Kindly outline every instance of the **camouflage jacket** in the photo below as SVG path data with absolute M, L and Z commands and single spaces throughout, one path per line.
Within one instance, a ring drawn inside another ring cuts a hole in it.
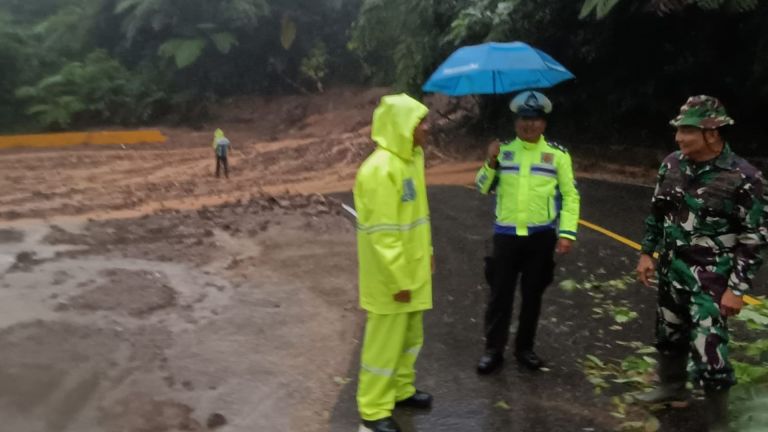
M 662 254 L 660 264 L 662 268 L 677 259 L 690 268 L 697 267 L 696 274 L 708 273 L 713 283 L 721 283 L 739 296 L 750 290 L 752 279 L 762 263 L 762 253 L 768 237 L 768 231 L 765 226 L 765 213 L 764 181 L 761 172 L 738 156 L 726 145 L 720 155 L 712 161 L 696 163 L 685 157 L 678 151 L 667 156 L 660 167 L 650 215 L 645 221 L 646 230 L 642 245 L 642 251 L 650 255 L 660 246 Z M 699 284 L 708 283 L 699 276 Z

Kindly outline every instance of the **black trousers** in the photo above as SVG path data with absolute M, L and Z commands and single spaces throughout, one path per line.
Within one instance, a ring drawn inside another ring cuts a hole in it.
M 216 155 L 216 169 L 215 173 L 216 177 L 220 177 L 220 168 L 223 166 L 224 173 L 227 178 L 229 177 L 228 164 L 227 156 L 226 155 L 222 156 Z
M 513 308 L 514 296 L 518 278 L 520 277 L 522 299 L 521 310 L 515 344 L 516 351 L 532 350 L 540 313 L 543 294 L 547 286 L 552 282 L 554 274 L 554 251 L 558 236 L 553 229 L 524 236 L 498 234 L 494 235 L 493 270 L 491 277 L 491 293 L 485 315 L 486 351 L 500 354 L 504 352 L 507 344 Z

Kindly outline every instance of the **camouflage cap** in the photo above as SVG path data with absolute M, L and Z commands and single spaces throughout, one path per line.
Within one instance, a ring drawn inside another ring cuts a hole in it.
M 734 120 L 727 115 L 725 108 L 721 102 L 715 97 L 703 95 L 689 97 L 685 104 L 681 106 L 679 115 L 669 122 L 674 127 L 685 126 L 691 126 L 706 129 L 715 129 L 724 126 L 734 124 Z

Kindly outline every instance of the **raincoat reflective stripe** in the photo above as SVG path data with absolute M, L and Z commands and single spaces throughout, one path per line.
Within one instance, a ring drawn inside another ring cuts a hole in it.
M 357 223 L 357 228 L 358 232 L 365 232 L 369 233 L 383 231 L 402 232 L 411 230 L 421 225 L 425 224 L 429 224 L 429 218 L 422 218 L 410 224 L 405 225 L 383 224 L 368 226 L 361 224 Z

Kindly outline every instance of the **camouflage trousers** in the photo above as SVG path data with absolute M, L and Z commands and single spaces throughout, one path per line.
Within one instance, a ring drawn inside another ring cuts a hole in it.
M 678 259 L 673 258 L 661 263 L 659 270 L 659 285 L 656 328 L 656 346 L 661 355 L 686 355 L 690 352 L 689 372 L 695 381 L 704 389 L 713 390 L 727 389 L 736 383 L 734 372 L 729 360 L 729 353 L 728 349 L 729 335 L 726 318 L 720 315 L 719 302 L 727 286 L 727 277 L 709 269 L 696 266 L 692 267 Z

